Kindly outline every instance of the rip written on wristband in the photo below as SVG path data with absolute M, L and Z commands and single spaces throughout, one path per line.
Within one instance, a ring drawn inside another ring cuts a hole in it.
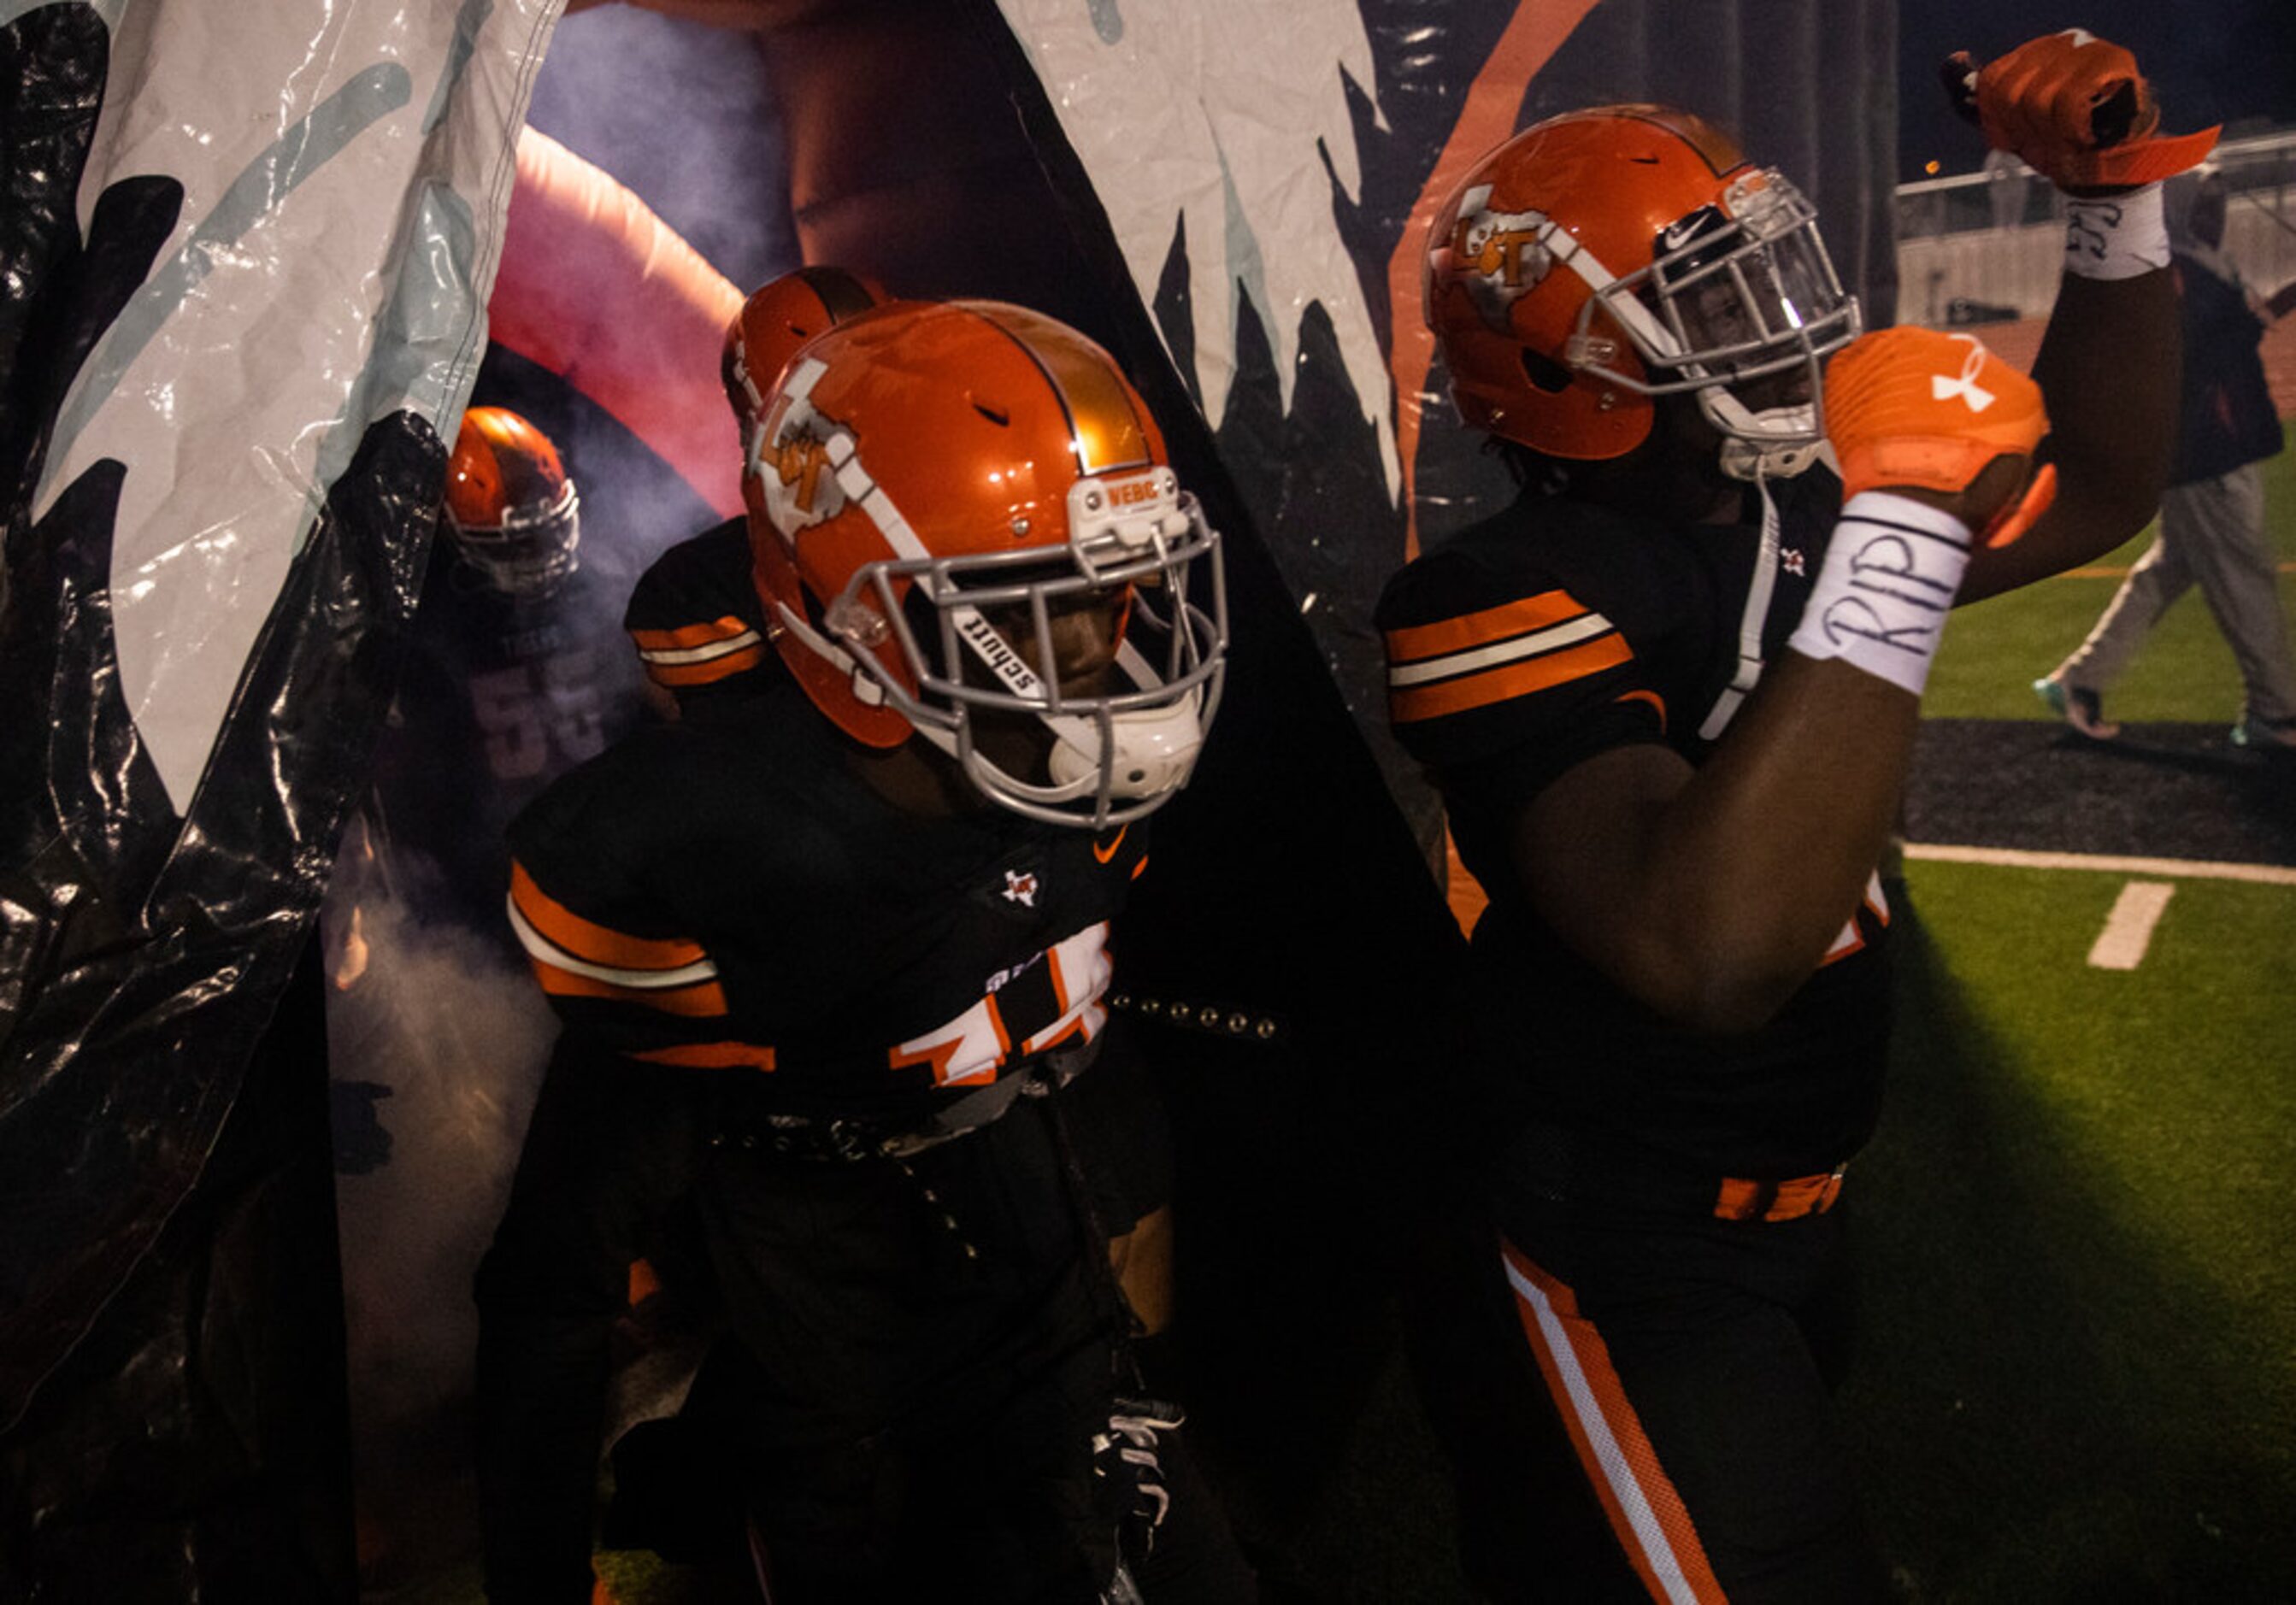
M 1883 528 L 1856 546 L 1849 562 L 1849 584 L 1855 592 L 1896 599 L 1941 611 L 1949 606 L 1967 561 L 1968 546 L 1927 532 Z M 1931 572 L 1923 572 L 1921 561 L 1924 548 L 1938 547 L 1955 554 L 1943 562 L 1932 561 Z M 1874 528 L 1872 525 L 1861 520 L 1855 528 Z
M 1926 659 L 1934 652 L 1946 609 L 1937 607 L 1934 618 L 1896 621 L 1867 602 L 1855 597 L 1840 599 L 1827 608 L 1820 623 L 1830 643 L 1839 651 L 1853 639 L 1865 641 L 1880 649 L 1907 652 Z
M 1919 695 L 1968 561 L 1970 541 L 1957 519 L 1882 492 L 1854 497 L 1834 533 L 1824 566 L 1791 645 L 1805 656 L 1840 659 Z M 1901 509 L 1917 513 L 1920 523 L 1881 515 Z
M 1964 546 L 1948 573 L 1923 573 L 1916 543 L 1950 545 L 1926 535 L 1880 528 L 1854 548 L 1849 564 L 1849 592 L 1827 605 L 1819 623 L 1837 648 L 1846 637 L 1859 637 L 1883 648 L 1930 654 L 1952 601 L 1967 553 Z M 1844 524 L 1837 539 L 1855 529 L 1871 529 L 1873 526 Z

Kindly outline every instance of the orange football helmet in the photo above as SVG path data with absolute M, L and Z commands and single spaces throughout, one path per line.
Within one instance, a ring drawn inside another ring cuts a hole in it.
M 833 325 L 891 299 L 873 279 L 832 266 L 811 266 L 788 272 L 754 291 L 726 328 L 721 359 L 721 379 L 747 447 L 748 432 L 762 412 L 765 397 L 790 356 L 808 340 Z
M 522 415 L 502 407 L 476 406 L 466 409 L 448 465 L 443 521 L 458 556 L 496 590 L 512 595 L 548 589 L 573 573 L 578 562 L 579 521 L 578 494 L 551 440 Z
M 952 757 L 985 797 L 1029 817 L 1100 830 L 1148 814 L 1185 784 L 1219 701 L 1228 635 L 1218 536 L 1178 483 L 1149 409 L 1105 351 L 1054 319 L 1003 302 L 892 303 L 839 323 L 801 347 L 771 391 L 747 462 L 754 570 L 775 646 L 816 707 L 854 738 L 883 749 L 917 733 Z M 983 732 L 1019 725 L 1035 732 L 1025 764 L 983 746 Z M 1105 653 L 1083 668 L 1069 656 L 1072 621 L 1084 612 Z
M 1587 461 L 1621 457 L 1651 436 L 1656 396 L 1690 392 L 1725 439 L 1722 467 L 1738 478 L 1800 473 L 1824 442 L 1818 404 L 1823 358 L 1859 332 L 1858 304 L 1842 288 L 1816 230 L 1815 208 L 1776 170 L 1753 168 L 1725 135 L 1691 114 L 1653 105 L 1613 105 L 1563 114 L 1516 135 L 1480 159 L 1439 212 L 1429 236 L 1423 281 L 1424 317 L 1439 337 L 1459 413 L 1471 423 L 1551 457 Z

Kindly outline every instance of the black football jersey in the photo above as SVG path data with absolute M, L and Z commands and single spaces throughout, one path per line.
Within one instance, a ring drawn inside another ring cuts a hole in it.
M 1144 862 L 1146 831 L 1138 823 L 1103 837 L 1033 822 L 986 805 L 953 816 L 926 817 L 895 807 L 857 774 L 840 736 L 787 677 L 775 677 L 715 718 L 646 729 L 557 782 L 512 825 L 512 921 L 571 1040 L 640 1061 L 754 1077 L 759 1102 L 780 1113 L 898 1121 L 923 1117 L 1054 1045 L 1089 1040 L 1103 1025 L 1110 921 Z
M 715 705 L 727 692 L 740 692 L 779 673 L 778 661 L 766 643 L 764 608 L 751 576 L 751 559 L 745 520 L 736 518 L 669 548 L 643 573 L 633 591 L 622 620 L 648 677 L 676 697 L 682 711 Z
M 1766 566 L 1757 498 L 1742 524 L 1674 527 L 1567 498 L 1529 498 L 1411 564 L 1389 584 L 1376 615 L 1389 650 L 1392 726 L 1441 787 L 1459 855 L 1492 898 L 1473 935 L 1479 1047 L 1496 1094 L 1513 1115 L 1596 1131 L 1709 1172 L 1767 1179 L 1816 1173 L 1845 1160 L 1871 1133 L 1888 1028 L 1883 937 L 1890 916 L 1878 877 L 1823 965 L 1774 1020 L 1753 1033 L 1719 1038 L 1670 1025 L 1612 984 L 1530 908 L 1507 860 L 1508 825 L 1546 785 L 1595 754 L 1631 742 L 1665 743 L 1694 766 L 1705 761 L 1763 661 L 1783 651 L 1806 602 L 1840 507 L 1840 481 L 1820 468 L 1770 487 L 1778 521 L 1775 557 Z

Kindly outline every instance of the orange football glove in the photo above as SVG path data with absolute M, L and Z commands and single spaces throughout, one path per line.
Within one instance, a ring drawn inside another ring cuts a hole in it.
M 2038 37 L 1978 70 L 1967 53 L 1956 53 L 1945 65 L 1946 80 L 1967 110 L 1972 111 L 1990 147 L 2013 152 L 2060 187 L 2136 187 L 2196 166 L 2214 147 L 2218 129 L 2173 136 L 2158 135 L 2159 109 L 2129 51 L 2077 29 Z
M 1999 358 L 1974 337 L 1903 325 L 1866 333 L 1833 356 L 1824 374 L 1823 400 L 1826 429 L 1840 464 L 1846 499 L 1866 490 L 1917 487 L 1955 495 L 1966 489 L 1990 462 L 2005 454 L 2030 458 L 2049 428 L 2040 390 L 2029 376 Z M 2054 466 L 2042 465 L 2019 498 L 2005 505 L 1980 533 L 1987 546 L 2004 546 L 2022 534 L 2054 500 L 2056 481 Z

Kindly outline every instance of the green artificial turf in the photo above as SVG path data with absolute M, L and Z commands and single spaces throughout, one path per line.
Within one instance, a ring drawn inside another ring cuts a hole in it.
M 2296 1257 L 2288 1241 L 2296 1210 L 2296 997 L 2284 984 L 2296 932 L 2296 888 L 2190 880 L 2178 885 L 2142 966 L 2126 974 L 2089 969 L 2085 959 L 2124 878 L 1916 863 L 1911 872 L 1898 1054 L 1881 1136 L 1854 1170 L 1868 1343 L 1842 1404 L 1876 1523 L 1907 1600 L 1983 1601 L 2285 1601 L 2296 1578 Z
M 1912 863 L 1892 1090 L 1878 1139 L 1853 1172 L 1866 1280 L 1867 1347 L 1841 1403 L 1903 1598 L 1926 1601 L 2256 1601 L 2296 1599 L 2296 887 L 2181 880 L 2138 970 L 2093 970 L 2086 955 L 2127 877 Z M 2049 719 L 2030 685 L 2083 638 L 2118 587 L 2118 577 L 2074 574 L 1971 607 L 1954 618 L 1923 702 L 1925 718 Z M 2197 592 L 2175 606 L 2103 706 L 2117 721 L 2231 723 L 2241 708 L 2240 677 Z M 2296 453 L 2266 465 L 2267 525 L 2283 565 L 2296 562 Z M 2125 568 L 2150 545 L 2151 531 L 2098 564 Z M 2282 573 L 2283 605 L 2296 614 L 2296 575 Z
M 1991 719 L 2054 717 L 2030 691 L 2033 680 L 2050 672 L 2084 638 L 2119 588 L 2119 577 L 2076 571 L 1959 610 L 1948 627 L 1923 700 L 1924 717 Z M 2127 676 L 2105 693 L 2105 714 L 2117 721 L 2233 722 L 2241 710 L 2240 676 L 2196 588 L 2170 608 Z M 2284 452 L 2266 463 L 2266 519 L 2281 563 L 2296 563 L 2296 452 Z M 2151 545 L 2150 529 L 2092 566 L 2125 570 Z M 2296 573 L 2283 572 L 2279 579 L 2284 608 L 2296 614 Z

